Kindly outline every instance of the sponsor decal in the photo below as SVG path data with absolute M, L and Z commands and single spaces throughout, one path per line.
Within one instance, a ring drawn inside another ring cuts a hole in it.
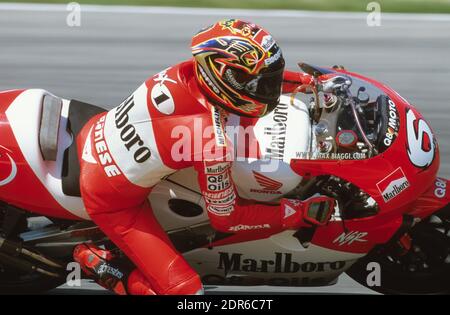
M 262 39 L 261 45 L 262 47 L 265 51 L 269 51 L 275 43 L 275 41 L 271 35 L 265 35 Z
M 0 145 L 0 148 L 7 151 L 6 153 L 0 153 L 0 158 L 4 156 L 5 155 L 9 161 L 10 165 L 11 165 L 11 169 L 8 175 L 3 178 L 0 178 L 0 186 L 4 186 L 12 182 L 15 178 L 17 174 L 17 166 L 14 160 L 11 156 L 10 153 L 12 153 L 12 151 L 3 146 Z
M 110 153 L 104 137 L 104 123 L 107 115 L 103 115 L 96 123 L 94 129 L 94 145 L 100 164 L 103 166 L 105 174 L 109 177 L 114 177 L 120 175 L 121 171 L 115 163 Z
M 157 110 L 163 114 L 167 115 L 171 115 L 175 111 L 175 107 L 174 100 L 168 88 L 164 82 L 170 82 L 174 84 L 178 83 L 174 80 L 170 79 L 167 74 L 167 71 L 171 68 L 169 68 L 157 74 L 153 80 L 157 83 L 153 87 L 151 91 L 151 95 L 150 95 L 152 103 Z
M 266 147 L 265 152 L 266 157 L 270 159 L 283 160 L 284 156 L 285 147 L 286 139 L 286 134 L 288 118 L 288 105 L 284 104 L 279 104 L 274 111 L 273 118 L 273 125 L 264 129 L 264 135 L 268 137 L 268 141 L 269 145 Z
M 225 133 L 223 125 L 223 118 L 219 109 L 215 107 L 213 107 L 212 114 L 213 125 L 215 136 L 216 141 L 216 145 L 220 147 L 224 147 L 226 146 L 226 142 Z
M 388 124 L 386 133 L 383 140 L 383 144 L 384 144 L 386 148 L 391 146 L 392 144 L 395 140 L 398 135 L 399 130 L 400 128 L 400 124 L 398 112 L 395 103 L 391 100 L 389 98 L 388 103 L 389 104 L 388 111 Z
M 282 53 L 281 50 L 282 49 L 278 49 L 276 53 L 273 55 L 269 57 L 265 60 L 265 65 L 268 66 L 274 63 L 280 59 Z
M 327 272 L 341 270 L 346 266 L 346 262 L 342 261 L 332 262 L 307 262 L 301 263 L 292 260 L 292 254 L 275 252 L 275 257 L 268 260 L 249 258 L 240 253 L 219 252 L 219 263 L 217 269 L 224 270 L 225 275 L 231 272 L 243 272 L 278 273 L 293 273 L 302 272 L 306 273 L 319 272 Z
M 351 231 L 352 232 L 344 233 L 346 232 L 343 233 L 332 242 L 334 243 L 338 243 L 339 246 L 347 245 L 351 245 L 355 242 L 366 242 L 368 241 L 364 238 L 369 234 L 367 232 Z
M 113 276 L 117 278 L 118 279 L 122 279 L 124 275 L 120 270 L 109 265 L 105 263 L 97 267 L 97 268 L 96 272 L 101 275 L 104 274 L 108 274 Z
M 204 191 L 202 192 L 203 196 L 208 198 L 211 199 L 219 199 L 224 198 L 233 192 L 234 192 L 234 188 L 232 187 L 229 188 L 223 191 L 217 192 L 212 192 Z
M 135 162 L 140 164 L 146 162 L 151 156 L 151 152 L 149 148 L 145 144 L 133 125 L 129 121 L 129 117 L 128 113 L 134 108 L 135 104 L 133 95 L 123 103 L 115 109 L 115 124 L 116 128 L 120 131 L 120 138 L 122 141 L 124 146 L 127 150 L 133 154 L 133 158 Z
M 241 225 L 234 226 L 229 228 L 229 231 L 234 232 L 251 230 L 268 229 L 272 228 L 271 227 L 269 224 L 253 225 L 247 225 L 239 224 Z
M 208 211 L 217 215 L 228 215 L 234 210 L 234 203 L 236 196 L 231 180 L 229 172 L 230 163 L 221 163 L 205 162 L 205 170 L 207 186 L 206 191 L 202 191 L 203 196 L 207 205 L 207 209 Z
M 435 153 L 437 145 L 430 127 L 425 120 L 421 118 L 417 118 L 413 111 L 411 109 L 407 109 L 406 115 L 407 133 L 407 152 L 410 160 L 413 165 L 419 168 L 428 168 L 433 162 L 435 157 Z
M 205 200 L 211 205 L 217 205 L 222 206 L 226 205 L 227 206 L 233 203 L 236 197 L 236 196 L 233 191 L 232 191 L 227 194 L 228 195 L 223 195 L 219 198 L 215 196 L 212 198 L 206 197 L 205 195 Z
M 230 187 L 231 185 L 231 181 L 228 173 L 226 171 L 225 173 L 217 175 L 207 175 L 206 177 L 207 179 L 207 183 L 208 191 L 212 192 L 217 191 L 222 191 Z
M 408 188 L 410 184 L 403 171 L 401 167 L 400 167 L 376 184 L 378 189 L 386 203 L 396 197 Z
M 441 199 L 445 197 L 446 195 L 447 181 L 443 179 L 439 178 L 437 178 L 435 184 L 436 188 L 434 192 L 434 193 L 436 197 Z
M 296 214 L 296 210 L 288 205 L 286 203 L 284 210 L 284 215 L 283 219 L 285 219 L 295 214 Z
M 253 171 L 253 173 L 257 182 L 265 189 L 263 190 L 277 190 L 281 188 L 282 187 L 282 183 L 272 179 L 259 173 L 255 171 Z
M 228 68 L 225 72 L 225 77 L 230 84 L 237 90 L 243 90 L 244 88 L 245 87 L 238 82 L 237 82 L 231 70 L 229 69 Z
M 254 178 L 255 178 L 258 183 L 263 189 L 250 189 L 251 192 L 259 193 L 274 194 L 282 194 L 282 192 L 278 190 L 284 185 L 280 182 L 270 178 L 262 174 L 255 171 L 253 171 Z
M 203 79 L 212 90 L 214 93 L 220 97 L 221 95 L 219 88 L 217 87 L 211 79 L 206 73 L 201 65 L 198 65 L 198 67 L 200 74 Z
M 225 207 L 213 205 L 209 205 L 207 208 L 208 211 L 218 216 L 225 216 L 230 215 L 233 211 L 235 206 L 231 205 Z
M 217 174 L 222 173 L 226 171 L 230 168 L 230 163 L 211 163 L 205 162 L 205 174 Z

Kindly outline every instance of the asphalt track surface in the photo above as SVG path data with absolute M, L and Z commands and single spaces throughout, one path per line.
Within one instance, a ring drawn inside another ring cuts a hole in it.
M 69 27 L 66 22 L 67 13 L 64 6 L 28 6 L 0 4 L 0 90 L 19 88 L 44 88 L 59 96 L 77 99 L 110 108 L 118 104 L 148 77 L 171 65 L 190 57 L 190 38 L 197 30 L 214 22 L 223 17 L 240 17 L 262 25 L 272 32 L 282 48 L 289 68 L 296 69 L 296 62 L 301 61 L 323 66 L 344 65 L 350 70 L 376 79 L 391 86 L 412 103 L 419 108 L 431 125 L 439 141 L 441 156 L 441 176 L 450 178 L 450 17 L 445 15 L 434 16 L 382 14 L 380 27 L 368 27 L 365 14 L 329 14 L 301 12 L 259 12 L 234 10 L 158 9 L 115 8 L 106 10 L 93 7 L 81 7 L 81 27 Z M 371 292 L 344 276 L 335 287 L 314 289 L 263 288 L 252 288 L 252 292 L 320 293 L 368 293 Z M 51 293 L 55 294 L 103 294 L 107 292 L 85 280 L 81 288 L 60 287 Z M 209 293 L 240 292 L 239 288 L 210 287 Z

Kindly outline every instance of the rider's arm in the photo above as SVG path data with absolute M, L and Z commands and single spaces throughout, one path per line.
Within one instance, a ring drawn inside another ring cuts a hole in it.
M 212 226 L 218 231 L 235 233 L 261 230 L 277 230 L 296 229 L 301 227 L 310 226 L 303 221 L 299 201 L 295 204 L 291 204 L 289 199 L 283 199 L 281 205 L 270 205 L 253 202 L 239 198 L 233 181 L 231 175 L 231 162 L 198 162 L 195 167 L 198 173 L 198 180 Z

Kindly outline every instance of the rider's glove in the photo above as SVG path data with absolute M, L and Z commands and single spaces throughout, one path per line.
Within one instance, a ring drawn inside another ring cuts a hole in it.
M 281 206 L 282 224 L 284 229 L 298 229 L 303 227 L 320 226 L 326 225 L 330 219 L 334 211 L 335 203 L 335 199 L 325 196 L 315 196 L 306 200 L 288 199 L 285 198 L 281 199 Z
M 332 93 L 334 94 L 340 91 L 342 91 L 346 88 L 350 87 L 352 83 L 350 77 L 344 75 L 330 74 L 332 75 L 327 74 L 320 77 L 319 76 L 318 85 L 318 90 L 323 92 L 326 93 Z

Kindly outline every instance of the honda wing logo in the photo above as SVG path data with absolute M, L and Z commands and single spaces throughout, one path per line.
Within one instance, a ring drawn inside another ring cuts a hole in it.
M 400 167 L 386 177 L 384 179 L 377 183 L 377 187 L 383 198 L 386 203 L 396 197 L 400 194 L 410 186 L 410 184 L 405 175 L 402 169 Z
M 252 192 L 261 193 L 278 194 L 282 194 L 279 190 L 283 185 L 281 182 L 277 181 L 259 173 L 255 171 L 253 171 L 254 176 L 257 183 L 263 188 L 261 189 L 251 189 Z
M 12 181 L 13 181 L 16 176 L 17 172 L 17 166 L 15 162 L 8 152 L 6 155 L 8 158 L 10 162 L 11 166 L 11 170 L 8 176 L 4 178 L 0 178 L 0 186 L 4 186 L 8 184 Z M 4 147 L 0 145 L 0 149 L 1 148 L 11 153 L 13 153 L 11 151 Z M 2 156 L 1 152 L 0 154 L 0 158 Z

